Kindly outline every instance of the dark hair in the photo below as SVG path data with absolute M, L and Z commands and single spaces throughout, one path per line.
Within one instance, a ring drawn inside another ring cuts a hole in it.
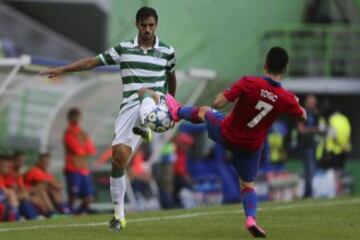
M 150 17 L 154 17 L 157 24 L 158 20 L 158 16 L 156 10 L 154 8 L 148 7 L 147 8 L 146 6 L 141 8 L 137 11 L 136 18 L 136 23 L 140 23 L 139 22 L 146 19 Z
M 11 161 L 13 158 L 13 156 L 11 155 L 3 155 L 1 156 L 4 161 Z
M 266 62 L 267 70 L 269 73 L 276 74 L 281 74 L 285 72 L 289 59 L 289 57 L 285 49 L 284 49 L 280 47 L 272 47 L 267 54 L 266 58 Z
M 19 150 L 15 150 L 13 154 L 13 157 L 16 158 L 20 156 L 24 156 L 25 154 L 23 151 Z
M 78 108 L 74 107 L 72 108 L 68 111 L 67 116 L 68 120 L 72 119 L 72 118 L 81 114 L 81 112 Z
M 46 158 L 50 158 L 51 156 L 51 154 L 46 152 L 44 153 L 40 153 L 38 156 L 38 161 L 41 161 L 45 159 Z

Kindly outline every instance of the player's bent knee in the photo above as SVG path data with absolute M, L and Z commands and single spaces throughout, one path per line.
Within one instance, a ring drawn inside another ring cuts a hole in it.
M 112 156 L 113 156 L 112 162 L 117 168 L 121 169 L 125 169 L 126 167 L 132 151 L 131 148 L 123 144 L 118 144 L 120 145 L 113 146 L 112 152 L 113 152 Z
M 112 163 L 116 168 L 121 169 L 125 169 L 127 165 L 127 160 L 119 154 L 120 155 L 113 155 Z

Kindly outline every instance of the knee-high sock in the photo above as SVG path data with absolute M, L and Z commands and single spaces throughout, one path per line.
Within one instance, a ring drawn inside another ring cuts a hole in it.
M 180 118 L 184 119 L 193 123 L 199 123 L 203 122 L 198 116 L 199 110 L 201 110 L 197 107 L 181 107 L 178 111 L 178 116 L 179 114 Z
M 255 192 L 253 188 L 244 188 L 241 192 L 243 204 L 244 211 L 246 216 L 256 217 L 257 201 L 257 197 Z
M 112 201 L 114 208 L 114 214 L 115 218 L 119 219 L 123 219 L 125 218 L 124 207 L 124 199 L 126 190 L 125 175 L 121 176 L 123 177 L 113 178 L 115 177 L 110 177 L 110 189 Z

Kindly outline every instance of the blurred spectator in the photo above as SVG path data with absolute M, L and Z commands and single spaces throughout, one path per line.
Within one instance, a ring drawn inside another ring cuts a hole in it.
M 304 198 L 312 197 L 312 181 L 316 168 L 316 151 L 318 142 L 317 141 L 317 136 L 319 132 L 319 121 L 320 117 L 319 112 L 317 106 L 317 98 L 313 95 L 306 95 L 304 103 L 304 107 L 307 114 L 307 120 L 304 122 L 298 122 L 298 129 L 300 140 L 300 146 L 303 150 L 304 156 L 304 169 L 305 187 Z
M 88 164 L 88 157 L 96 153 L 96 149 L 93 142 L 86 132 L 82 129 L 80 124 L 81 118 L 81 111 L 77 108 L 73 108 L 68 111 L 67 117 L 68 121 L 68 126 L 64 134 L 64 145 L 66 157 L 65 174 L 69 199 L 69 205 L 72 211 L 79 214 L 85 212 L 89 212 L 90 203 L 93 201 L 93 196 L 94 194 L 92 180 L 90 170 Z M 81 198 L 82 202 L 79 208 L 75 210 L 74 207 L 77 200 Z
M 147 165 L 145 161 L 149 158 L 149 155 L 147 150 L 145 144 L 142 144 L 138 151 L 135 153 L 130 163 L 130 165 L 128 171 L 129 180 L 130 180 L 134 193 L 140 198 L 142 198 L 149 199 L 152 195 L 150 184 L 150 183 L 153 179 L 153 178 L 150 167 Z
M 48 172 L 48 168 L 50 163 L 50 153 L 44 153 L 39 155 L 38 159 L 35 165 L 28 170 L 25 174 L 25 182 L 32 192 L 41 192 L 38 194 L 42 196 L 41 202 L 45 216 L 50 216 L 57 209 L 61 213 L 66 214 L 71 213 L 64 201 L 63 192 L 63 186 L 56 180 L 52 174 Z
M 192 189 L 192 180 L 187 168 L 187 154 L 190 148 L 193 143 L 193 138 L 188 134 L 184 133 L 180 133 L 175 137 L 176 155 L 176 159 L 174 167 L 174 188 L 175 202 L 180 203 L 184 208 L 187 203 L 186 203 L 189 198 L 190 192 Z
M 0 222 L 3 221 L 16 221 L 19 217 L 19 203 L 14 190 L 6 188 L 5 184 L 4 175 L 8 174 L 9 168 L 9 163 L 6 156 L 0 156 Z
M 174 191 L 174 163 L 176 159 L 175 150 L 175 146 L 173 142 L 169 142 L 164 145 L 162 150 L 159 162 L 154 165 L 154 174 L 156 178 L 159 190 L 160 200 L 161 207 L 165 209 L 174 208 L 174 197 L 173 199 Z
M 5 187 L 13 190 L 19 202 L 19 216 L 23 216 L 27 219 L 34 219 L 38 217 L 38 212 L 34 205 L 34 202 L 32 202 L 28 190 L 25 185 L 23 176 L 21 172 L 24 163 L 25 157 L 24 153 L 17 151 L 13 156 L 8 158 L 8 166 L 3 176 Z
M 7 200 L 4 191 L 5 187 L 2 175 L 1 174 L 1 169 L 0 172 L 0 222 L 4 220 L 5 220 L 4 215 L 5 215 L 6 201 Z M 2 164 L 1 162 L 2 160 L 0 155 L 0 169 L 2 168 Z
M 194 141 L 187 155 L 189 159 L 193 160 L 194 161 L 202 160 L 211 150 L 210 150 L 213 146 L 213 141 L 208 138 L 207 128 L 206 124 L 196 124 L 184 122 L 180 124 L 179 131 L 179 132 L 183 133 L 188 134 L 194 139 Z
M 270 153 L 270 161 L 269 170 L 273 172 L 280 172 L 284 170 L 285 163 L 287 159 L 287 155 L 285 147 L 285 139 L 288 132 L 287 126 L 286 125 L 283 121 L 279 120 L 277 120 L 273 125 L 271 128 L 267 138 L 269 143 Z
M 330 107 L 327 112 L 328 118 L 327 123 L 328 121 L 328 127 L 325 140 L 325 155 L 327 156 L 328 160 L 329 167 L 338 170 L 343 171 L 345 166 L 345 162 L 347 155 L 351 150 L 352 146 L 351 145 L 351 125 L 349 120 L 347 116 L 340 112 Z

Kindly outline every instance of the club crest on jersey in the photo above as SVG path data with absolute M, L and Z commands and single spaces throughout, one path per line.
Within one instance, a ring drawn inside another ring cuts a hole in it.
M 163 57 L 163 53 L 159 51 L 155 51 L 154 54 L 155 57 L 158 58 L 162 58 Z

